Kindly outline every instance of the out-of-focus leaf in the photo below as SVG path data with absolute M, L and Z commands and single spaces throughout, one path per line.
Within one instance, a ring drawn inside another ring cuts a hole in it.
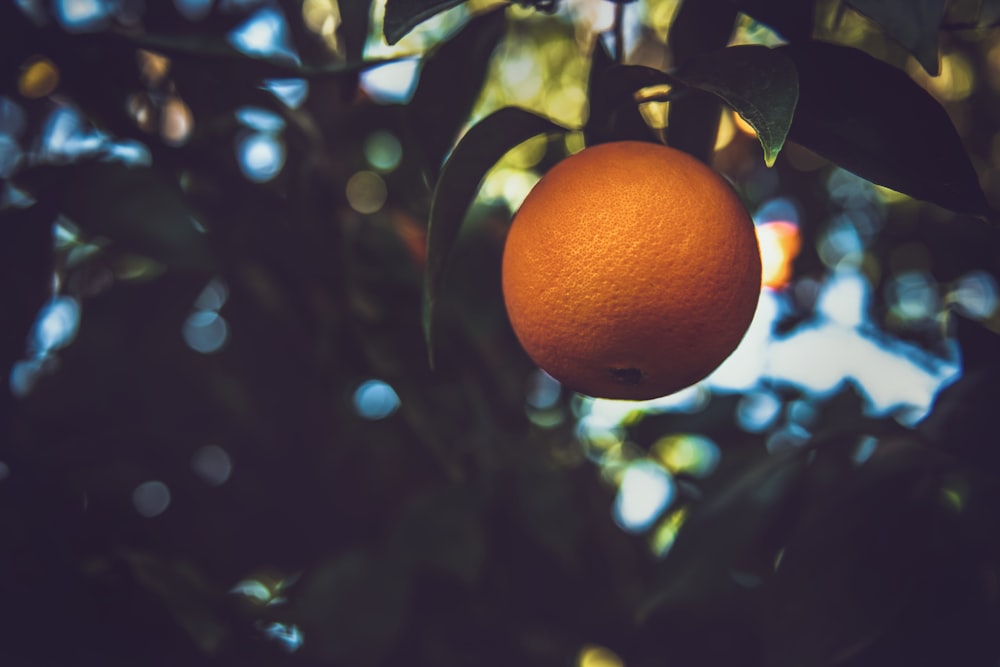
M 886 34 L 910 52 L 930 75 L 935 76 L 939 73 L 938 35 L 946 4 L 945 0 L 914 0 L 904 3 L 893 0 L 848 0 L 848 4 L 878 23 Z
M 160 261 L 172 269 L 189 272 L 208 273 L 212 270 L 212 261 L 205 234 L 197 229 L 194 216 L 178 187 L 150 168 L 128 166 L 117 163 L 88 161 L 59 166 L 41 166 L 23 172 L 17 179 L 20 185 L 30 192 L 40 201 L 64 214 L 90 236 L 105 236 L 138 253 Z
M 517 481 L 516 509 L 522 523 L 533 537 L 565 566 L 571 566 L 578 558 L 578 540 L 580 536 L 579 518 L 575 509 L 577 501 L 569 475 L 560 470 L 526 466 L 519 474 Z
M 462 4 L 463 0 L 387 0 L 384 17 L 383 32 L 387 42 L 391 45 L 396 43 L 420 23 L 439 13 Z
M 465 214 L 473 202 L 485 175 L 506 152 L 526 140 L 541 134 L 565 134 L 568 130 L 547 118 L 517 107 L 505 107 L 485 118 L 470 129 L 459 142 L 447 160 L 434 192 L 427 236 L 427 260 L 424 279 L 422 320 L 430 364 L 434 364 L 433 349 L 433 323 L 436 300 L 442 285 L 449 258 L 459 235 Z
M 392 649 L 405 619 L 409 589 L 407 573 L 392 562 L 359 548 L 345 553 L 307 574 L 297 587 L 300 591 L 295 602 L 305 622 L 305 633 L 308 638 L 305 649 L 319 654 L 323 659 L 357 665 L 378 665 Z
M 319 78 L 352 75 L 369 68 L 393 62 L 399 58 L 385 58 L 366 60 L 356 59 L 340 62 L 296 64 L 292 62 L 249 56 L 235 49 L 222 35 L 193 33 L 174 34 L 127 33 L 112 33 L 115 37 L 139 48 L 151 50 L 176 59 L 191 59 L 202 64 L 207 61 L 223 63 L 231 71 L 254 79 L 277 78 Z
M 634 93 L 645 87 L 672 83 L 672 79 L 662 71 L 639 65 L 619 65 L 615 63 L 601 40 L 597 40 L 592 54 L 589 81 L 589 114 L 584 130 L 587 146 L 612 141 L 631 140 L 656 141 L 656 136 L 640 113 Z
M 690 60 L 672 74 L 679 80 L 688 85 L 716 95 L 732 108 L 756 130 L 768 167 L 773 164 L 786 139 L 792 120 L 799 94 L 798 74 L 793 62 L 778 50 L 756 45 L 728 47 Z
M 780 34 L 786 41 L 793 42 L 811 39 L 814 25 L 814 14 L 815 2 L 807 0 L 738 0 L 737 7 L 744 13 L 756 20 L 770 27 Z
M 35 205 L 24 209 L 12 208 L 0 211 L 0 227 L 3 231 L 3 242 L 0 246 L 0 302 L 3 306 L 5 324 L 0 329 L 0 373 L 5 379 L 12 363 L 23 355 L 29 330 L 40 308 L 51 292 L 53 261 L 52 208 Z
M 217 609 L 222 597 L 221 591 L 211 584 L 193 564 L 181 561 L 172 561 L 152 553 L 126 549 L 120 554 L 130 568 L 137 582 L 144 588 L 159 598 L 173 617 L 204 653 L 210 654 L 218 652 L 230 633 Z
M 468 487 L 455 485 L 432 490 L 409 503 L 392 536 L 390 547 L 396 558 L 402 558 L 410 566 L 423 567 L 454 576 L 468 584 L 473 584 L 478 578 L 486 553 L 486 539 L 482 523 L 483 519 L 478 509 L 479 501 Z
M 414 137 L 422 149 L 424 159 L 432 181 L 436 180 L 445 156 L 452 147 L 462 127 L 467 120 L 480 91 L 492 54 L 504 32 L 506 24 L 503 9 L 495 9 L 472 18 L 456 35 L 438 47 L 424 59 L 418 84 L 405 116 L 410 119 Z
M 677 540 L 664 561 L 655 585 L 639 611 L 644 618 L 663 608 L 680 606 L 709 600 L 727 586 L 732 586 L 735 569 L 744 563 L 762 561 L 772 557 L 781 544 L 772 544 L 768 537 L 780 520 L 782 511 L 790 507 L 789 499 L 797 487 L 807 463 L 808 448 L 801 448 L 761 458 L 735 480 L 695 504 L 679 533 Z
M 338 30 L 338 36 L 343 39 L 348 61 L 356 61 L 362 58 L 365 44 L 369 31 L 372 0 L 350 0 L 338 3 L 341 21 Z
M 992 213 L 961 139 L 945 111 L 934 99 L 903 72 L 857 49 L 819 42 L 782 46 L 777 49 L 793 61 L 799 71 L 799 101 L 788 137 L 869 181 L 958 212 L 988 216 Z

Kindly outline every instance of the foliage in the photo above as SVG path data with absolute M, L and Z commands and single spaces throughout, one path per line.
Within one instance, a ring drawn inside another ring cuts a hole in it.
M 774 454 L 766 433 L 738 428 L 735 396 L 717 396 L 699 413 L 639 413 L 622 427 L 616 469 L 576 428 L 583 400 L 564 391 L 542 408 L 525 401 L 539 377 L 507 326 L 499 291 L 499 261 L 509 210 L 476 196 L 495 165 L 543 135 L 539 172 L 565 155 L 571 141 L 663 140 L 727 167 L 750 202 L 755 180 L 777 172 L 803 208 L 802 237 L 810 244 L 837 207 L 822 184 L 835 165 L 915 199 L 898 204 L 865 259 L 886 267 L 913 261 L 901 249 L 924 246 L 942 283 L 977 268 L 1000 275 L 991 201 L 980 185 L 996 123 L 996 94 L 982 87 L 963 109 L 942 105 L 903 67 L 909 51 L 927 73 L 937 72 L 939 46 L 971 52 L 986 78 L 981 41 L 998 15 L 997 3 L 922 2 L 914 15 L 904 1 L 686 0 L 664 39 L 651 39 L 663 61 L 617 62 L 601 41 L 591 44 L 586 123 L 569 128 L 531 107 L 479 108 L 496 45 L 515 29 L 538 30 L 557 7 L 545 2 L 491 8 L 445 0 L 387 0 L 384 22 L 361 0 L 340 3 L 339 52 L 306 19 L 305 2 L 219 2 L 194 20 L 173 3 L 146 3 L 139 18 L 122 2 L 98 24 L 81 30 L 57 16 L 66 3 L 4 3 L 0 14 L 0 227 L 4 324 L 0 367 L 12 381 L 0 400 L 0 583 L 4 664 L 485 665 L 573 665 L 588 644 L 609 647 L 628 665 L 996 664 L 1000 555 L 993 404 L 997 389 L 996 322 L 956 318 L 964 371 L 916 429 L 866 411 L 851 385 L 819 400 L 794 387 L 777 387 L 783 421 L 805 403 L 813 410 L 806 444 Z M 653 554 L 647 537 L 622 531 L 610 514 L 623 465 L 646 457 L 668 433 L 698 433 L 719 444 L 720 466 L 705 478 L 677 473 L 673 515 L 684 522 L 666 558 Z M 419 81 L 406 103 L 375 102 L 360 79 L 405 52 L 371 58 L 358 35 L 377 29 L 393 45 L 448 8 L 476 12 L 418 55 Z M 297 58 L 237 49 L 232 32 L 264 9 L 282 14 Z M 76 339 L 38 350 L 36 318 L 53 296 L 71 296 L 81 311 Z M 758 139 L 715 152 L 720 104 L 755 128 Z M 257 139 L 283 155 L 280 172 L 249 179 L 240 153 Z M 389 134 L 402 146 L 399 166 L 380 170 L 367 156 L 372 138 Z M 780 46 L 729 43 L 740 16 L 783 38 Z M 855 42 L 826 39 L 827 21 L 863 13 L 871 19 Z M 382 412 L 360 410 L 361 388 L 376 378 L 399 397 Z M 185 326 L 212 326 L 225 343 L 199 352 L 184 340 Z M 934 352 L 945 342 L 936 325 L 898 332 Z M 301 104 L 272 95 L 274 79 L 309 85 Z M 798 258 L 795 274 L 820 279 L 825 266 L 815 250 Z M 641 111 L 665 100 L 671 105 L 666 131 Z M 823 164 L 815 170 L 794 169 L 792 152 Z M 782 327 L 810 317 L 797 300 Z

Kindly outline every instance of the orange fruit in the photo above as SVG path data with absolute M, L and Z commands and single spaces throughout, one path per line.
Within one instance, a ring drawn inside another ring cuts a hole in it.
M 593 145 L 559 162 L 541 178 L 515 214 L 505 243 L 502 266 L 502 286 L 506 308 L 516 336 L 534 362 L 566 387 L 593 397 L 640 400 L 662 397 L 698 382 L 718 367 L 739 344 L 754 315 L 761 288 L 761 262 L 753 222 L 733 188 L 718 173 L 686 153 L 661 145 L 634 140 Z

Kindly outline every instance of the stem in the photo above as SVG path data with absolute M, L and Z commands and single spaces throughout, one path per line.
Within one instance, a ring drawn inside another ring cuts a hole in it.
M 625 56 L 624 31 L 624 23 L 625 3 L 620 1 L 615 3 L 614 30 L 615 56 L 615 62 L 618 64 L 624 64 Z

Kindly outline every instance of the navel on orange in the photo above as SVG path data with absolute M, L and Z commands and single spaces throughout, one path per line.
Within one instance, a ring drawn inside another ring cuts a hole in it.
M 640 400 L 671 394 L 704 378 L 722 363 L 738 345 L 753 317 L 761 287 L 761 263 L 753 223 L 735 191 L 720 175 L 688 154 L 662 145 L 635 141 L 622 141 L 591 146 L 557 163 L 534 187 L 514 217 L 503 252 L 502 285 L 507 312 L 519 341 L 536 364 L 570 389 L 595 397 Z

